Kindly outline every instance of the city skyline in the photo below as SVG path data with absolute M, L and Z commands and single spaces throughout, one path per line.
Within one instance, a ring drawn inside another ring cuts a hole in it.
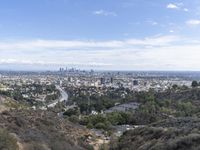
M 141 0 L 94 0 L 85 0 L 84 2 L 80 0 L 37 0 L 28 2 L 24 0 L 14 1 L 9 0 L 1 3 L 0 10 L 0 70 L 57 70 L 61 66 L 74 67 L 82 69 L 109 70 L 145 70 L 200 71 L 200 64 L 199 60 L 200 52 L 200 2 L 197 0 L 192 1 L 186 0 L 177 0 L 173 1 L 167 0 L 163 1 L 151 0 L 153 1 Z

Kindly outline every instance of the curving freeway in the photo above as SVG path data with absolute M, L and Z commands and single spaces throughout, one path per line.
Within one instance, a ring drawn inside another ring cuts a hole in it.
M 57 87 L 55 88 L 59 90 L 61 95 L 60 98 L 51 103 L 46 106 L 49 107 L 55 107 L 55 105 L 59 102 L 67 101 L 68 99 L 68 94 L 64 91 L 66 90 L 64 90 L 58 85 L 54 85 Z

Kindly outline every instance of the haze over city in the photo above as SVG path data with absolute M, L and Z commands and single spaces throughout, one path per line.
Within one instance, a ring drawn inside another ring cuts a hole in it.
M 0 9 L 0 70 L 57 70 L 60 66 L 75 67 L 83 69 L 112 70 L 187 70 L 200 71 L 200 63 L 199 59 L 200 53 L 200 42 L 199 38 L 200 32 L 200 0 L 177 0 L 173 1 L 167 0 L 163 1 L 153 0 L 116 0 L 96 0 L 37 0 L 31 1 L 21 0 L 17 1 L 7 0 L 1 2 Z

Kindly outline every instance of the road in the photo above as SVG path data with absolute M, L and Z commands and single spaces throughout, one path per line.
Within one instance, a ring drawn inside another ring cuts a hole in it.
M 59 99 L 54 101 L 54 102 L 51 103 L 46 106 L 48 107 L 55 107 L 55 105 L 59 102 L 67 101 L 68 99 L 68 94 L 64 91 L 66 90 L 64 90 L 58 85 L 54 85 L 57 87 L 55 88 L 59 90 L 61 95 Z

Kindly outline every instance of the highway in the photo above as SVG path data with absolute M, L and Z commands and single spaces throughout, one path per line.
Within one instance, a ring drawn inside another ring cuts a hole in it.
M 59 102 L 67 101 L 68 99 L 68 94 L 64 91 L 66 90 L 64 90 L 58 85 L 54 85 L 57 87 L 55 88 L 59 90 L 61 95 L 60 98 L 51 103 L 46 106 L 49 107 L 55 107 L 55 105 Z

